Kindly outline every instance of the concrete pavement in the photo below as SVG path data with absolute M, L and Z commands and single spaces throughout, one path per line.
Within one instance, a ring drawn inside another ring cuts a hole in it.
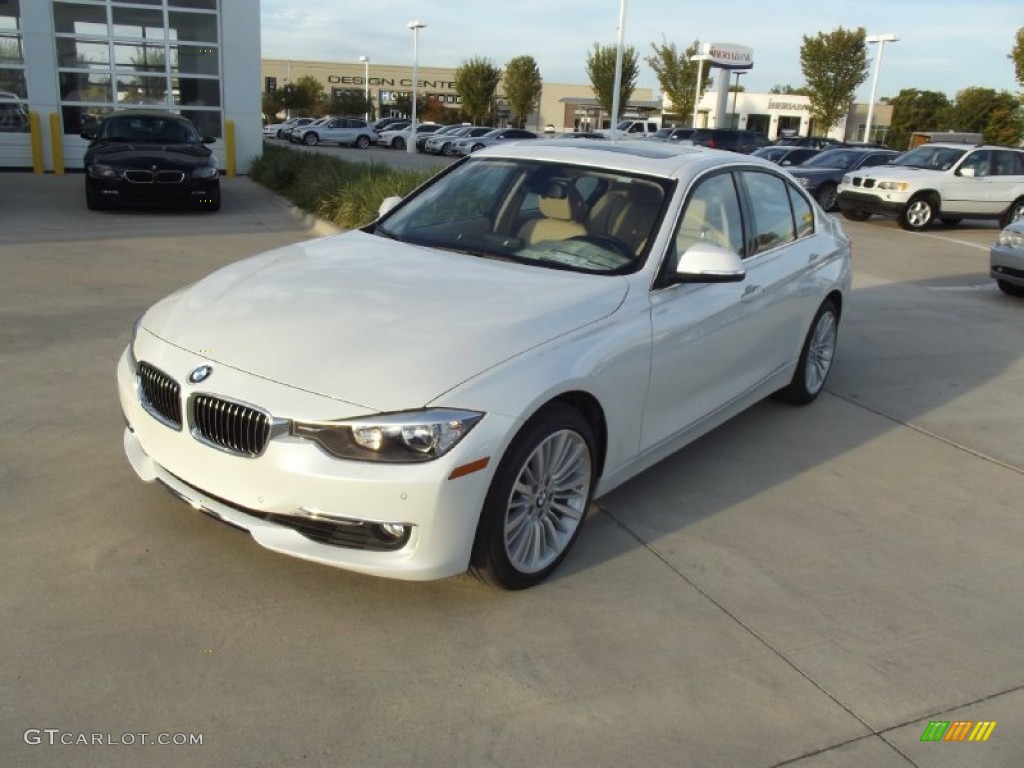
M 856 284 L 843 318 L 837 362 L 826 392 L 812 407 L 797 409 L 766 401 L 599 501 L 573 554 L 551 581 L 527 593 L 502 593 L 465 577 L 424 584 L 372 579 L 275 555 L 136 478 L 123 456 L 113 368 L 135 318 L 157 298 L 238 258 L 316 235 L 285 203 L 244 178 L 225 181 L 222 213 L 86 212 L 81 178 L 0 173 L 0 572 L 5 588 L 0 595 L 0 766 L 592 766 L 1007 767 L 1024 765 L 1024 625 L 1018 583 L 1024 574 L 1024 331 L 1024 302 L 1001 295 L 987 277 L 987 247 L 997 230 L 984 224 L 911 235 L 889 222 L 845 223 L 855 243 Z M 920 742 L 931 720 L 997 721 L 986 743 Z M 202 745 L 149 745 L 160 734 L 202 735 Z M 61 745 L 97 733 L 105 743 Z

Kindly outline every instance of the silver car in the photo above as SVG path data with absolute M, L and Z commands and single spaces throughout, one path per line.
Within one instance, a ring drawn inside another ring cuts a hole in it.
M 1015 222 L 1010 224 L 1001 231 L 996 242 L 990 249 L 990 274 L 997 282 L 998 287 L 1005 293 L 1012 296 L 1024 297 L 1024 216 Z
M 302 131 L 300 141 L 308 146 L 314 146 L 320 143 L 335 143 L 341 146 L 356 146 L 362 150 L 377 142 L 376 133 L 367 121 L 359 118 L 342 118 L 330 118 L 322 124 L 309 126 Z

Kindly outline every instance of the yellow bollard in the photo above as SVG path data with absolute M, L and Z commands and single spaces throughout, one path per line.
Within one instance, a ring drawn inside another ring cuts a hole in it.
M 65 170 L 64 168 L 62 148 L 62 128 L 60 120 L 60 115 L 57 113 L 50 113 L 49 117 L 51 142 L 53 162 L 53 172 L 57 175 L 63 175 Z
M 44 162 L 40 129 L 40 122 L 38 113 L 34 111 L 29 111 L 29 118 L 30 138 L 32 153 L 32 160 L 33 172 L 41 175 L 44 171 Z
M 236 170 L 236 164 L 235 153 L 236 149 L 235 142 L 235 122 L 228 119 L 225 124 L 226 162 L 226 174 L 228 178 L 234 178 Z

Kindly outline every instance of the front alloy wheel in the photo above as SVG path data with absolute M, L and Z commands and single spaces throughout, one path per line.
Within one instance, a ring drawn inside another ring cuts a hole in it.
M 936 211 L 932 200 L 926 197 L 920 197 L 911 200 L 901 213 L 899 220 L 900 225 L 905 229 L 913 231 L 922 231 L 934 220 Z
M 313 132 L 308 132 L 304 137 L 304 143 L 308 146 L 316 146 L 319 140 L 317 135 Z
M 474 545 L 472 570 L 483 579 L 508 589 L 523 589 L 541 583 L 564 559 L 579 533 L 590 501 L 595 479 L 593 431 L 576 409 L 557 402 L 545 408 L 526 424 L 513 441 L 498 467 L 485 501 Z

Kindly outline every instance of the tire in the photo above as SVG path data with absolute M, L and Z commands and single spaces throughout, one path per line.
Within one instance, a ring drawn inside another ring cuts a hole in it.
M 310 146 L 315 146 L 319 143 L 319 138 L 315 132 L 310 132 L 304 135 L 302 140 L 305 145 Z
M 941 217 L 940 220 L 943 225 L 950 227 L 954 227 L 958 225 L 962 222 L 962 218 L 952 217 Z
M 276 138 L 280 140 L 280 139 L 284 139 L 282 130 L 277 130 L 276 133 Z
M 1017 297 L 1024 297 L 1024 286 L 1017 285 L 1004 280 L 997 280 L 997 284 L 1000 290 L 1007 295 Z
M 360 149 L 366 149 L 369 147 L 370 141 L 368 137 L 364 135 L 359 135 L 355 143 L 356 147 Z
M 824 182 L 816 193 L 815 197 L 822 209 L 827 212 L 835 209 L 837 200 L 836 185 L 830 182 Z
M 805 405 L 815 400 L 822 390 L 832 366 L 837 342 L 840 313 L 836 304 L 832 299 L 827 299 L 819 308 L 812 322 L 801 351 L 796 370 L 791 381 L 787 386 L 775 393 L 777 399 L 795 405 Z
M 1000 221 L 1001 226 L 1005 227 L 1015 222 L 1024 220 L 1024 198 L 1019 198 L 1010 206 Z
M 513 440 L 499 463 L 486 497 L 474 541 L 470 571 L 483 580 L 510 590 L 524 589 L 540 583 L 558 567 L 576 541 L 583 524 L 596 481 L 595 440 L 592 428 L 576 409 L 562 403 L 552 403 L 544 408 L 526 423 Z
M 476 152 L 484 148 L 484 144 L 476 144 L 471 148 L 471 152 Z
M 867 221 L 871 214 L 858 210 L 843 210 L 842 213 L 844 217 L 852 221 L 859 222 Z
M 103 210 L 107 207 L 106 202 L 100 192 L 93 183 L 87 180 L 86 183 L 86 202 L 88 210 L 96 211 Z
M 449 157 L 453 156 L 454 152 L 451 143 L 445 143 L 442 148 L 441 154 L 445 156 Z
M 911 231 L 921 231 L 927 228 L 936 218 L 937 207 L 934 200 L 927 196 L 919 196 L 910 200 L 899 215 L 899 224 L 903 229 Z
M 403 138 L 397 137 L 392 141 L 391 147 L 398 150 L 403 150 L 406 148 L 406 144 Z

